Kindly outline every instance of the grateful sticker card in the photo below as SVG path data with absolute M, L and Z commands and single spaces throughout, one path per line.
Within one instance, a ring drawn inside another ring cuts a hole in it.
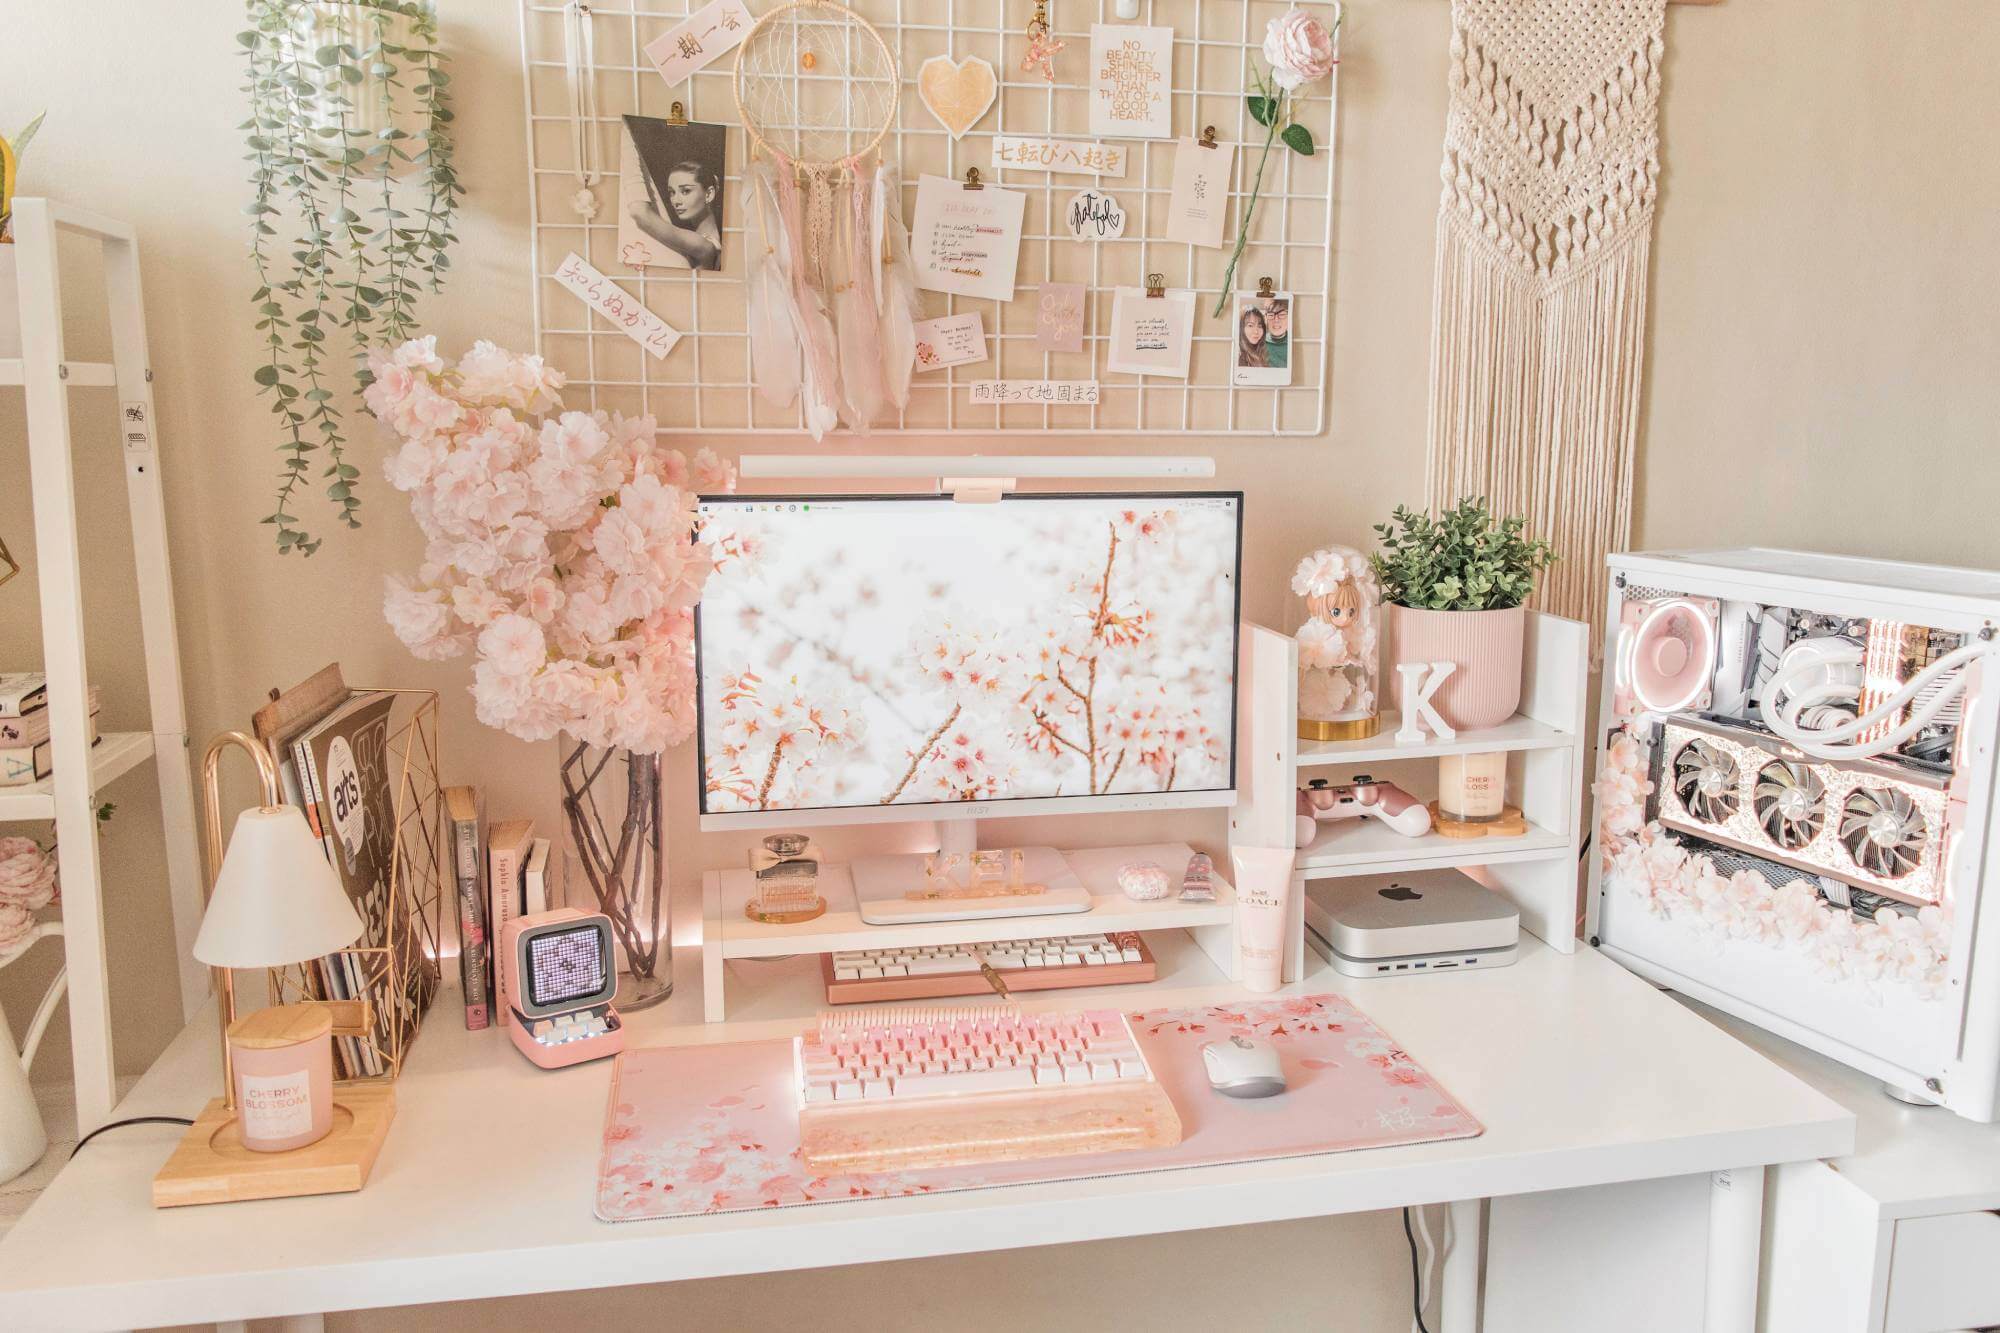
M 1082 351 L 1085 290 L 1083 284 L 1046 282 L 1039 287 L 1036 297 L 1036 318 L 1035 333 L 1038 350 L 1073 353 Z
M 668 85 L 677 84 L 740 44 L 755 22 L 742 0 L 713 0 L 664 34 L 646 45 L 644 51 Z
M 1091 29 L 1089 101 L 1089 133 L 1096 137 L 1172 138 L 1171 95 L 1173 28 L 1096 24 Z
M 989 359 L 982 314 L 973 312 L 921 321 L 913 325 L 915 344 L 914 369 L 920 373 Z
M 1022 192 L 989 185 L 976 191 L 946 177 L 920 176 L 911 245 L 912 263 L 919 289 L 1006 301 L 1013 298 L 1026 194 Z
M 1120 288 L 1115 291 L 1106 368 L 1114 372 L 1154 375 L 1184 379 L 1188 376 L 1196 294 L 1186 290 L 1169 290 L 1157 297 L 1149 296 L 1144 288 Z
M 1199 246 L 1218 247 L 1224 245 L 1224 224 L 1236 147 L 1233 143 L 1216 143 L 1209 147 L 1185 137 L 1178 140 L 1173 173 L 1166 228 L 1167 240 Z

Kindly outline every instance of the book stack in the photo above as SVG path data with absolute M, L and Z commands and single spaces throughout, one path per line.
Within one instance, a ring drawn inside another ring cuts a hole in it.
M 452 831 L 457 894 L 461 982 L 467 1030 L 486 1029 L 498 1012 L 509 962 L 498 957 L 495 947 L 506 924 L 522 916 L 541 914 L 556 906 L 550 869 L 551 840 L 535 837 L 532 820 L 506 820 L 486 828 L 483 801 L 477 790 L 468 786 L 445 789 L 445 804 Z
M 44 673 L 0 673 L 0 786 L 21 786 L 31 784 L 52 775 L 53 750 L 49 732 L 46 681 Z M 87 722 L 89 743 L 94 746 L 98 742 L 97 719 L 101 704 L 100 690 L 94 685 L 88 691 Z

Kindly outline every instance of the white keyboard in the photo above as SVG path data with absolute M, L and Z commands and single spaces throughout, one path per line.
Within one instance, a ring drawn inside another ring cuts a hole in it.
M 899 1102 L 997 1092 L 1150 1083 L 1153 1077 L 1123 1013 L 1109 1009 L 1026 1015 L 1012 1010 L 904 1008 L 873 1012 L 823 1015 L 816 1030 L 795 1039 L 795 1092 L 799 1108 L 823 1103 L 872 1101 Z
M 1144 961 L 1135 937 L 1127 935 L 1122 942 L 1109 934 L 1093 933 L 969 945 L 918 946 L 902 949 L 878 949 L 835 952 L 832 957 L 833 977 L 840 981 L 874 980 L 895 977 L 937 975 L 979 971 L 982 959 L 997 969 L 1042 969 L 1067 966 L 1101 966 Z

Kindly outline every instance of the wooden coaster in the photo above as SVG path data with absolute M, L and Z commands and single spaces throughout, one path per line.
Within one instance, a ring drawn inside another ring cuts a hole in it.
M 392 1082 L 338 1084 L 334 1091 L 333 1128 L 325 1138 L 303 1147 L 279 1152 L 253 1152 L 242 1145 L 237 1119 L 220 1098 L 210 1101 L 152 1183 L 155 1208 L 357 1191 L 365 1184 L 395 1114 L 395 1090 Z
M 1507 837 L 1524 835 L 1527 831 L 1527 825 L 1520 808 L 1509 805 L 1503 807 L 1502 813 L 1497 819 L 1483 822 L 1465 822 L 1453 820 L 1441 814 L 1437 801 L 1427 803 L 1432 817 L 1432 831 L 1448 838 L 1470 839 L 1490 836 Z

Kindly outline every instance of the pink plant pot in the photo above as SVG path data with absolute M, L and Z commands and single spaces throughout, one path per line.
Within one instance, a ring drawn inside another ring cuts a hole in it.
M 1393 604 L 1388 607 L 1389 652 L 1386 661 L 1398 710 L 1405 711 L 1403 677 L 1394 668 L 1401 663 L 1451 661 L 1457 669 L 1432 697 L 1431 703 L 1453 729 L 1468 730 L 1496 726 L 1514 715 L 1520 702 L 1526 609 L 1443 611 L 1411 608 Z

